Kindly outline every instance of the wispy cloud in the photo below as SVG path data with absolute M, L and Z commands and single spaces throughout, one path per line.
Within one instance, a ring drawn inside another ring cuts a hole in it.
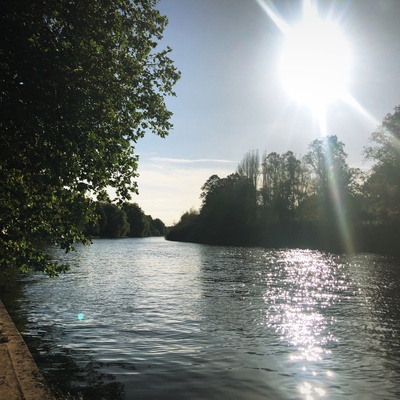
M 237 163 L 237 161 L 220 159 L 190 159 L 172 158 L 154 157 L 150 157 L 149 160 L 155 162 L 163 162 L 181 164 L 205 163 L 217 163 L 230 164 Z

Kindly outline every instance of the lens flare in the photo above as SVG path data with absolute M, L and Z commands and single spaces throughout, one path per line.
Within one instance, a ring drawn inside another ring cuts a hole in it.
M 378 126 L 379 122 L 367 111 L 363 108 L 347 89 L 353 67 L 353 51 L 341 29 L 340 20 L 331 14 L 329 18 L 320 18 L 316 4 L 311 0 L 303 0 L 301 21 L 292 26 L 281 16 L 272 1 L 264 0 L 255 0 L 280 31 L 285 39 L 281 54 L 280 71 L 284 87 L 293 101 L 308 106 L 318 124 L 321 137 L 328 136 L 327 117 L 327 110 L 330 104 L 335 101 L 341 101 L 362 115 L 368 122 Z M 346 213 L 343 195 L 340 191 L 337 176 L 332 176 L 330 184 L 332 197 L 334 198 L 336 214 L 343 241 L 348 251 L 352 253 L 353 245 L 350 226 Z M 400 152 L 400 141 L 396 141 L 397 148 Z M 330 153 L 327 157 L 330 163 Z

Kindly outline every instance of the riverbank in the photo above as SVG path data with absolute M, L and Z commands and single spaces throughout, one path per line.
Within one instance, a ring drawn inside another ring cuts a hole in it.
M 15 326 L 3 304 L 0 299 L 0 395 L 0 399 L 15 400 L 55 400 L 47 386 L 45 381 L 33 359 L 29 350 Z
M 292 221 L 277 223 L 248 225 L 234 229 L 225 224 L 218 225 L 206 225 L 198 215 L 187 221 L 185 219 L 169 229 L 165 240 L 224 246 L 262 247 L 268 249 L 280 249 L 284 248 L 297 249 L 308 249 L 339 253 L 369 253 L 382 254 L 399 257 L 400 250 L 397 239 L 400 235 L 400 225 L 395 223 L 391 224 L 349 224 L 344 231 L 335 224 L 322 221 Z

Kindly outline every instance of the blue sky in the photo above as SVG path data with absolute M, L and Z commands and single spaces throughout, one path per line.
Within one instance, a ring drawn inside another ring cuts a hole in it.
M 134 197 L 145 212 L 170 224 L 177 222 L 183 212 L 200 206 L 200 188 L 212 173 L 223 177 L 235 171 L 237 165 L 247 151 L 258 149 L 260 153 L 275 151 L 281 153 L 291 150 L 300 157 L 306 153 L 309 142 L 322 136 L 315 117 L 306 106 L 291 101 L 280 79 L 278 64 L 280 52 L 284 42 L 284 36 L 256 0 L 160 0 L 158 8 L 169 20 L 161 46 L 170 46 L 173 50 L 171 57 L 183 75 L 176 87 L 177 98 L 167 99 L 168 108 L 174 113 L 172 120 L 174 128 L 165 140 L 150 134 L 136 144 L 136 153 L 140 155 L 139 168 L 139 196 Z M 371 133 L 387 114 L 400 104 L 400 80 L 398 72 L 400 63 L 400 0 L 338 0 L 318 2 L 320 15 L 338 20 L 352 50 L 353 64 L 348 90 L 361 107 L 363 112 L 342 101 L 333 102 L 327 110 L 327 133 L 336 135 L 344 143 L 350 165 L 363 167 L 362 148 L 367 145 Z M 298 23 L 302 14 L 302 2 L 293 0 L 264 2 L 274 9 L 277 15 L 290 24 Z

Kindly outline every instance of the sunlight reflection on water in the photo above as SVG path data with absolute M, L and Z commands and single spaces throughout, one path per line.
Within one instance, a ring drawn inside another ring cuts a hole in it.
M 323 310 L 332 306 L 338 298 L 339 294 L 345 287 L 343 279 L 341 266 L 335 262 L 334 258 L 329 258 L 318 252 L 307 250 L 291 250 L 278 253 L 272 269 L 266 280 L 267 286 L 263 297 L 266 304 L 266 325 L 275 329 L 281 335 L 281 339 L 292 346 L 292 352 L 289 356 L 290 361 L 298 363 L 302 371 L 307 371 L 307 362 L 317 369 L 312 371 L 312 376 L 323 376 L 331 378 L 333 374 L 329 371 L 323 371 L 323 367 L 319 367 L 318 363 L 331 353 L 329 346 L 339 340 L 329 330 L 330 325 L 335 323 L 333 318 L 328 318 L 324 315 Z M 317 386 L 306 381 L 299 384 L 299 393 L 306 399 L 310 400 L 316 397 L 324 397 L 328 391 L 326 387 Z
M 54 257 L 68 257 L 74 266 L 70 272 L 54 280 L 39 275 L 27 277 L 21 307 L 29 322 L 24 328 L 25 335 L 35 339 L 33 347 L 43 356 L 44 368 L 57 383 L 67 381 L 67 376 L 79 386 L 85 381 L 92 389 L 95 372 L 101 372 L 96 393 L 91 395 L 85 392 L 85 399 L 121 399 L 235 399 L 240 400 L 289 399 L 314 400 L 327 398 L 367 400 L 400 398 L 400 312 L 398 306 L 400 299 L 399 269 L 395 261 L 372 255 L 357 255 L 348 257 L 307 250 L 271 250 L 259 248 L 231 248 L 167 242 L 161 238 L 135 240 L 98 240 L 90 248 L 80 247 L 77 252 L 66 256 L 54 251 Z M 60 355 L 67 358 L 66 367 L 69 372 L 61 369 Z M 77 319 L 78 313 L 85 314 L 82 320 Z M 109 395 L 104 394 L 106 386 L 110 388 Z M 115 388 L 122 391 L 117 397 Z

